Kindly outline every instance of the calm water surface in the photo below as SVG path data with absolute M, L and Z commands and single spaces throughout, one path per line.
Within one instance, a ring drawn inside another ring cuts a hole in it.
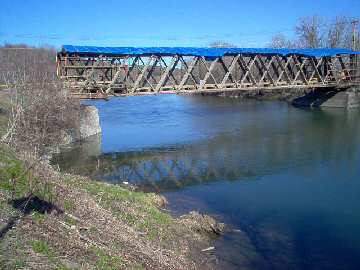
M 171 210 L 178 215 L 194 210 L 209 213 L 234 226 L 239 231 L 227 234 L 214 242 L 221 269 L 360 269 L 360 110 L 326 109 L 315 110 L 295 108 L 283 102 L 246 101 L 237 99 L 212 97 L 165 96 L 114 98 L 109 101 L 90 102 L 99 108 L 103 133 L 101 138 L 94 138 L 87 142 L 64 151 L 55 160 L 64 169 L 113 183 L 128 181 L 139 186 L 142 190 L 160 192 L 168 198 Z

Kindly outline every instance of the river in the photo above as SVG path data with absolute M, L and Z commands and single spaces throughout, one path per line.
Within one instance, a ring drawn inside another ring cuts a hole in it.
M 138 186 L 141 190 L 161 193 L 168 199 L 170 208 L 176 216 L 194 210 L 214 215 L 220 220 L 232 225 L 236 230 L 214 240 L 215 252 L 219 259 L 219 269 L 359 269 L 360 265 L 360 117 L 359 110 L 297 108 L 281 101 L 260 101 L 218 97 L 196 96 L 161 95 L 120 98 L 113 98 L 108 101 L 87 101 L 99 109 L 103 135 L 63 151 L 55 160 L 63 170 L 90 176 L 101 181 L 116 183 L 127 181 Z

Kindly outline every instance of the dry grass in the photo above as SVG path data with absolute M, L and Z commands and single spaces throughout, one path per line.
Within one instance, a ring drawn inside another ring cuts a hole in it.
M 8 92 L 10 91 L 3 89 L 2 90 L 0 86 L 0 138 L 5 134 L 7 126 L 8 121 L 8 117 L 7 113 L 10 109 L 11 106 Z
M 213 265 L 213 258 L 200 251 L 209 246 L 210 237 L 201 229 L 201 215 L 195 219 L 187 218 L 176 219 L 170 216 L 168 212 L 161 209 L 159 204 L 162 200 L 157 195 L 130 191 L 121 187 L 92 181 L 87 178 L 70 175 L 65 175 L 52 171 L 50 179 L 53 202 L 56 206 L 53 211 L 43 214 L 37 211 L 33 211 L 19 219 L 12 229 L 8 231 L 0 241 L 0 264 L 7 269 L 18 269 L 22 268 L 33 269 L 202 269 L 211 269 Z M 22 214 L 7 203 L 11 194 L 11 186 L 7 185 L 9 172 L 15 175 L 21 174 L 21 165 L 11 154 L 1 161 L 3 165 L 0 169 L 0 200 L 1 208 L 0 215 L 1 225 L 0 230 L 5 226 L 10 217 Z M 215 226 L 210 219 L 204 218 L 205 223 L 211 228 Z M 19 183 L 17 197 L 24 195 Z M 38 196 L 45 196 L 39 192 Z
M 161 198 L 154 194 L 148 194 L 130 191 L 120 187 L 92 181 L 86 178 L 72 175 L 64 175 L 41 163 L 31 168 L 31 159 L 24 153 L 25 143 L 29 151 L 50 145 L 58 139 L 57 133 L 49 132 L 49 127 L 59 131 L 68 126 L 59 121 L 58 126 L 54 125 L 53 117 L 58 118 L 59 113 L 64 112 L 64 106 L 55 110 L 51 107 L 45 110 L 42 106 L 43 96 L 44 88 L 17 88 L 20 97 L 29 97 L 30 103 L 37 105 L 28 107 L 36 109 L 23 114 L 22 123 L 15 132 L 18 154 L 13 154 L 10 148 L 0 145 L 0 269 L 202 269 L 212 269 L 214 258 L 200 251 L 209 246 L 209 236 L 196 225 L 201 219 L 195 222 L 190 219 L 175 219 L 166 211 L 161 209 Z M 49 67 L 45 60 L 43 69 L 38 66 L 26 71 L 27 76 L 22 80 L 26 82 L 33 77 L 37 83 L 39 76 L 47 75 L 43 84 L 52 79 L 52 71 L 45 72 Z M 1 61 L 10 65 L 2 75 L 4 80 L 16 86 L 21 65 L 17 65 L 10 61 Z M 0 107 L 7 109 L 10 104 L 7 98 L 9 92 L 0 89 Z M 9 115 L 0 114 L 0 135 L 4 134 Z M 38 62 L 44 52 L 35 50 L 31 55 L 23 55 L 25 61 L 34 58 Z M 20 210 L 14 208 L 14 203 L 10 204 L 12 199 L 22 199 L 26 202 L 21 205 Z M 56 105 L 58 101 L 49 91 L 47 95 L 48 101 L 43 103 Z M 35 125 L 33 115 L 38 115 L 45 125 Z M 50 210 L 42 211 L 43 204 L 51 205 Z M 43 138 L 49 138 L 50 133 L 51 140 L 45 144 Z M 3 55 L 7 59 L 13 59 L 13 55 Z M 34 205 L 30 198 L 34 199 L 39 205 Z M 25 131 L 22 127 L 29 127 Z

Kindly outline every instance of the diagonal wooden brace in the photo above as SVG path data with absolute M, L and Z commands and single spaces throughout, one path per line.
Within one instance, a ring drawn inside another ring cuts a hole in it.
M 189 66 L 187 64 L 185 60 L 181 57 L 181 60 L 185 67 L 186 68 L 186 72 L 183 77 L 179 85 L 178 89 L 183 89 L 183 87 L 187 81 L 189 77 L 190 76 L 194 82 L 194 83 L 196 87 L 197 83 L 195 76 L 192 73 L 199 59 L 200 58 L 195 56 L 193 59 L 193 60 Z
M 217 86 L 216 80 L 212 74 L 212 70 L 213 71 L 215 66 L 219 59 L 219 57 L 217 57 L 211 62 L 210 67 L 207 66 L 205 57 L 201 57 L 201 61 L 202 61 L 207 70 L 207 72 L 204 77 L 200 84 L 199 89 L 203 89 L 204 86 L 209 78 L 212 77 L 216 86 Z
M 165 71 L 162 75 L 158 83 L 155 88 L 155 92 L 159 92 L 159 91 L 164 84 L 166 84 L 167 81 L 171 73 L 172 73 L 176 66 L 179 61 L 179 56 L 174 56 L 176 57 L 173 57 L 171 62 L 169 66 L 168 65 Z
M 229 78 L 235 85 L 236 83 L 236 82 L 233 77 L 232 74 L 233 71 L 236 66 L 237 63 L 240 56 L 241 55 L 236 55 L 232 60 L 232 61 L 229 68 L 228 69 L 224 62 L 222 58 L 220 59 L 220 63 L 221 63 L 226 73 L 225 74 L 220 84 L 220 88 L 223 88 Z

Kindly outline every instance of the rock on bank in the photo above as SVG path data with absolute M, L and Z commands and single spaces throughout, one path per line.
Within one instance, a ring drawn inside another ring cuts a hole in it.
M 101 129 L 98 110 L 95 106 L 89 105 L 81 105 L 79 112 L 79 116 L 78 127 L 68 130 L 64 132 L 64 136 L 63 143 L 68 144 L 80 141 L 91 136 L 96 135 L 101 133 Z

